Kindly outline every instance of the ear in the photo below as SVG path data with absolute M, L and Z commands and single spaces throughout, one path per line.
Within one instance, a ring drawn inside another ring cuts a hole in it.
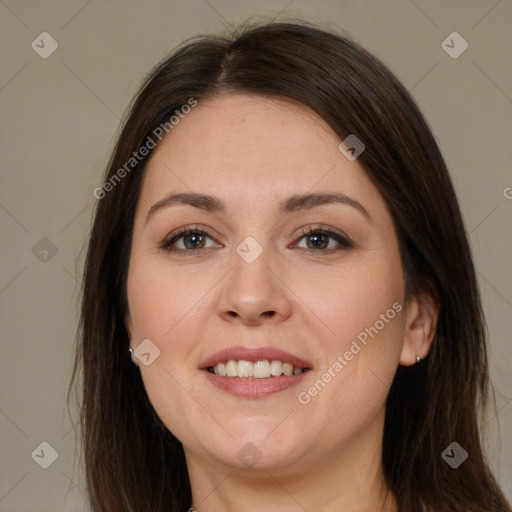
M 430 349 L 436 330 L 439 311 L 439 305 L 429 293 L 425 291 L 417 294 L 408 301 L 405 311 L 404 332 L 404 342 L 400 359 L 400 364 L 404 366 L 411 366 L 416 363 L 418 355 L 422 360 L 426 357 Z

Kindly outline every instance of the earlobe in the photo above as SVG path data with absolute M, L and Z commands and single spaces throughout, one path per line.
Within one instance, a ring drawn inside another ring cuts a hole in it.
M 404 341 L 400 360 L 400 364 L 404 366 L 411 366 L 425 358 L 430 350 L 431 346 L 436 330 L 439 311 L 439 305 L 428 292 L 421 292 L 410 299 L 405 308 L 404 335 Z

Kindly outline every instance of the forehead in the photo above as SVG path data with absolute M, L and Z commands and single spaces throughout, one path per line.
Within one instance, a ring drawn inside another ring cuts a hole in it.
M 357 161 L 349 161 L 339 150 L 340 138 L 317 114 L 304 106 L 278 99 L 239 95 L 227 95 L 201 102 L 182 118 L 155 150 L 146 168 L 141 201 L 146 202 L 157 200 L 166 193 L 179 191 L 213 193 L 225 198 L 226 203 L 237 200 L 247 205 L 251 202 L 276 201 L 292 194 L 314 191 L 337 191 L 352 195 L 369 196 L 369 200 L 378 200 L 380 196 Z

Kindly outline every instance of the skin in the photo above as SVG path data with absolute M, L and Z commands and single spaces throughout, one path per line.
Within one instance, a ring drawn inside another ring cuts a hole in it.
M 163 422 L 184 445 L 193 493 L 193 503 L 196 510 L 252 511 L 298 511 L 345 510 L 353 512 L 397 511 L 395 499 L 386 489 L 380 461 L 386 397 L 398 364 L 413 365 L 417 356 L 426 357 L 435 329 L 437 310 L 429 297 L 419 293 L 405 304 L 403 274 L 394 224 L 384 201 L 357 161 L 349 161 L 338 149 L 340 139 L 313 111 L 285 101 L 239 95 L 226 95 L 198 104 L 163 140 L 155 150 L 147 166 L 136 213 L 128 282 L 129 312 L 125 318 L 133 350 L 143 339 L 150 339 L 161 353 L 149 366 L 138 364 L 150 401 Z M 235 345 L 278 347 L 311 362 L 312 369 L 298 386 L 260 399 L 235 397 L 212 386 L 198 367 L 215 352 Z M 359 333 L 374 324 L 395 302 L 404 306 L 307 405 L 298 402 L 297 394 L 313 385 L 351 345 Z M 281 201 L 295 193 L 340 192 L 364 205 L 371 220 L 348 204 L 329 204 L 285 214 L 278 212 Z M 147 219 L 148 210 L 170 193 L 195 192 L 216 196 L 227 205 L 224 213 L 211 213 L 189 205 L 176 204 L 156 211 Z M 316 249 L 314 237 L 297 234 L 303 227 L 328 227 L 349 237 L 357 246 L 329 252 L 340 245 L 334 238 L 323 237 L 324 246 Z M 177 239 L 174 245 L 188 254 L 161 249 L 163 239 L 187 225 L 209 232 L 207 237 Z M 253 263 L 246 263 L 235 250 L 248 235 L 256 239 L 263 252 Z M 254 466 L 248 468 L 236 453 L 250 442 L 262 456 Z M 196 254 L 186 247 L 200 247 Z

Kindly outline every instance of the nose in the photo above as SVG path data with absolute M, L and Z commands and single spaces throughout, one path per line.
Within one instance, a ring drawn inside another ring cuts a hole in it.
M 226 279 L 219 301 L 219 314 L 225 321 L 236 322 L 252 326 L 256 326 L 265 323 L 278 323 L 284 321 L 291 315 L 292 305 L 290 298 L 291 293 L 277 272 L 270 268 L 268 259 L 264 251 L 255 261 L 248 263 L 241 258 L 238 254 L 234 253 L 234 264 Z

